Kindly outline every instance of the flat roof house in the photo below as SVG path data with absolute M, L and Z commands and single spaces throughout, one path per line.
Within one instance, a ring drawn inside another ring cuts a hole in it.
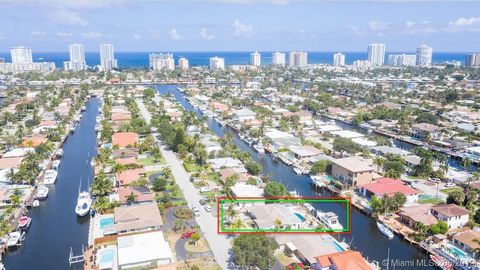
M 373 180 L 373 176 L 374 168 L 369 165 L 369 163 L 365 162 L 362 158 L 355 156 L 333 160 L 332 167 L 332 175 L 337 179 L 349 185 L 354 187 L 365 184 L 369 183 Z
M 259 229 L 275 229 L 275 220 L 280 220 L 281 224 L 280 228 L 300 228 L 300 226 L 305 220 L 300 220 L 292 209 L 282 204 L 256 204 L 248 208 L 248 212 L 251 217 L 253 221 Z
M 150 269 L 173 262 L 174 258 L 171 250 L 167 241 L 165 241 L 162 231 L 152 232 L 118 237 L 117 242 L 117 252 L 119 269 Z

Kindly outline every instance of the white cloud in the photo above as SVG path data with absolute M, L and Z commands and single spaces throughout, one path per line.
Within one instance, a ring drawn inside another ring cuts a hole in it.
M 205 40 L 211 40 L 215 39 L 215 35 L 210 29 L 206 28 L 201 28 L 200 33 L 199 33 L 201 38 Z
M 389 29 L 391 25 L 392 24 L 380 21 L 370 21 L 368 24 L 369 29 L 373 31 L 384 31 Z
M 435 33 L 441 30 L 438 29 L 429 22 L 431 21 L 422 21 L 418 22 L 410 21 L 406 21 L 404 27 L 403 32 L 409 34 L 424 34 Z
M 454 21 L 450 21 L 449 24 L 450 26 L 461 27 L 468 27 L 480 24 L 480 17 L 472 17 L 468 18 L 462 17 Z
M 184 39 L 184 37 L 178 33 L 179 32 L 175 29 L 177 28 L 172 28 L 169 33 L 170 38 L 174 40 L 180 40 Z
M 58 32 L 55 34 L 59 37 L 69 37 L 73 36 L 73 34 L 69 32 Z
M 232 24 L 232 26 L 234 30 L 234 36 L 241 37 L 248 37 L 252 35 L 253 31 L 253 26 L 250 24 L 246 24 L 242 22 L 237 19 L 236 18 Z
M 157 30 L 151 29 L 150 28 L 149 33 L 151 33 L 153 37 L 157 38 L 161 37 L 161 32 Z
M 134 34 L 133 37 L 134 39 L 139 40 L 141 39 L 141 36 L 137 34 Z
M 50 19 L 54 22 L 61 24 L 65 24 L 73 26 L 84 26 L 88 25 L 88 22 L 81 18 L 79 14 L 75 12 L 64 9 L 58 9 L 53 11 L 48 14 Z
M 30 34 L 30 36 L 39 37 L 44 37 L 48 34 L 46 32 L 38 31 L 32 31 Z
M 98 38 L 102 36 L 101 33 L 97 32 L 88 32 L 84 33 L 81 33 L 82 37 L 92 39 Z

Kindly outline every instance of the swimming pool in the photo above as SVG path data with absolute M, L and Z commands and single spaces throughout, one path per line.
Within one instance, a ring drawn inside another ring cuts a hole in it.
M 304 222 L 306 220 L 304 216 L 299 213 L 296 212 L 294 213 L 297 218 L 302 222 Z
M 451 254 L 460 259 L 464 259 L 469 256 L 463 251 L 452 245 L 447 243 L 445 247 L 446 247 L 447 251 L 449 251 Z
M 99 255 L 100 259 L 99 260 L 99 264 L 102 265 L 106 264 L 110 264 L 113 262 L 115 255 L 115 251 L 110 249 L 106 249 L 108 250 L 102 250 Z
M 105 227 L 110 226 L 114 224 L 114 218 L 113 216 L 111 217 L 104 217 L 100 218 L 99 225 L 100 229 L 104 229 Z
M 333 176 L 325 174 L 323 177 L 323 179 L 329 182 L 335 182 L 336 180 Z
M 333 242 L 334 246 L 337 251 L 342 252 L 346 250 L 346 249 L 339 244 L 335 239 Z

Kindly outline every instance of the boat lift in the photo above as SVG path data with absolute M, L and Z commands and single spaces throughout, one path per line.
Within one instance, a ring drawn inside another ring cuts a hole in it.
M 85 260 L 84 256 L 85 252 L 85 248 L 83 244 L 82 247 L 82 254 L 80 255 L 74 255 L 73 252 L 72 247 L 70 247 L 69 259 L 69 263 L 70 267 L 74 264 L 83 262 Z

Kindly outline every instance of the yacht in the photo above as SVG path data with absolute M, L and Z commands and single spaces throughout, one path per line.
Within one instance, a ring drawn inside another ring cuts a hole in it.
M 53 170 L 46 170 L 44 174 L 43 184 L 55 184 L 57 177 L 58 174 L 57 171 Z
M 26 216 L 22 216 L 22 218 L 21 216 L 18 222 L 18 228 L 20 229 L 24 229 L 22 230 L 28 229 L 29 225 L 30 226 L 32 219 L 30 217 Z
M 255 150 L 259 153 L 264 153 L 264 151 L 265 153 L 264 148 L 262 143 L 258 143 L 253 146 Z
M 8 237 L 7 243 L 7 247 L 13 247 L 18 246 L 21 244 L 22 238 L 24 235 L 25 234 L 18 231 L 16 231 L 11 233 L 10 233 Z
M 70 128 L 70 132 L 73 133 L 75 130 L 75 125 L 72 125 Z
M 386 236 L 390 239 L 392 239 L 394 236 L 393 232 L 384 224 L 378 221 L 375 223 L 377 224 L 377 228 Z
M 436 256 L 431 254 L 430 257 L 434 264 L 440 268 L 440 269 L 445 270 L 450 270 L 454 269 L 453 266 L 452 262 L 451 262 L 444 258 L 440 256 Z
M 339 231 L 343 230 L 343 226 L 341 224 L 338 220 L 338 217 L 335 213 L 331 212 L 325 212 L 319 211 L 317 210 L 315 215 L 320 221 L 320 222 L 328 228 L 332 230 Z
M 63 151 L 64 150 L 60 148 L 60 150 L 59 148 L 56 152 L 56 156 L 58 157 L 62 157 L 64 153 Z
M 37 190 L 36 199 L 40 200 L 44 200 L 48 197 L 49 189 L 47 186 L 43 185 L 39 185 L 37 188 Z
M 294 172 L 298 175 L 302 175 L 303 173 L 304 172 L 300 169 L 296 167 L 293 167 Z
M 84 192 L 80 192 L 78 196 L 77 203 L 75 211 L 76 212 L 78 216 L 82 217 L 88 214 L 90 210 L 92 202 L 92 200 L 89 192 L 87 191 L 82 191 Z
M 60 160 L 55 160 L 54 162 L 53 160 L 52 167 L 53 169 L 58 170 L 59 167 L 61 162 Z

